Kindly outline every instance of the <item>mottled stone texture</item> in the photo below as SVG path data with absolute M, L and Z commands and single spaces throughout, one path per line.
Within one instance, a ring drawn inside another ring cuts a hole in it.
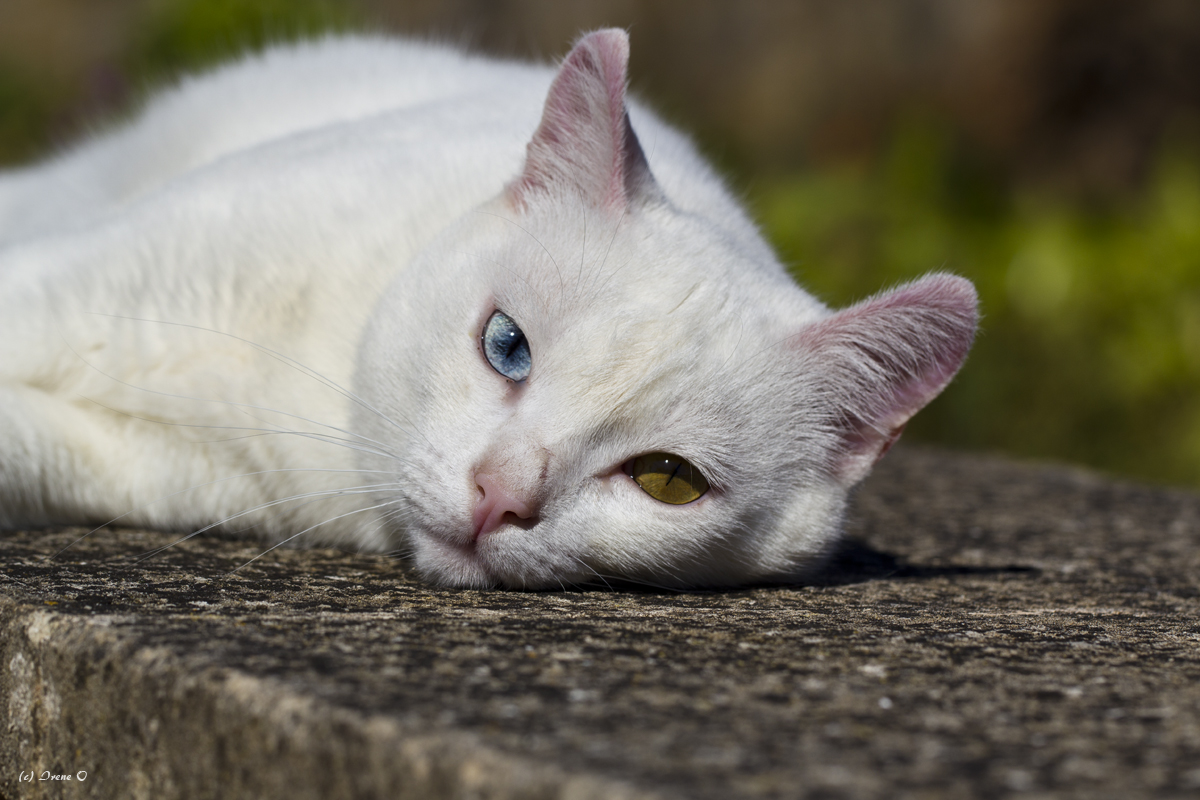
M 226 573 L 260 552 L 245 542 L 198 538 L 141 562 L 135 558 L 172 538 L 127 530 L 98 533 L 50 562 L 43 560 L 80 532 L 0 535 L 0 797 L 211 798 L 743 798 L 1196 797 L 1200 785 L 1200 496 L 1121 484 L 1078 472 L 910 448 L 890 455 L 858 496 L 849 542 L 823 586 L 680 593 L 632 588 L 533 593 L 432 590 L 392 558 L 321 551 L 274 551 L 229 577 Z M 38 782 L 42 770 L 87 780 Z

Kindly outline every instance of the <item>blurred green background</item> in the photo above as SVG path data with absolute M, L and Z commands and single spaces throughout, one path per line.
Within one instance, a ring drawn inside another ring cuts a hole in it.
M 799 280 L 832 305 L 842 305 L 933 269 L 948 269 L 973 279 L 981 292 L 984 326 L 968 364 L 950 389 L 910 425 L 908 439 L 1078 463 L 1151 481 L 1200 486 L 1200 6 L 1192 0 L 798 0 L 788 3 L 748 2 L 485 0 L 0 0 L 0 166 L 28 162 L 130 112 L 150 90 L 185 72 L 272 42 L 334 31 L 387 31 L 433 36 L 499 54 L 549 58 L 562 53 L 578 32 L 605 24 L 628 27 L 633 39 L 632 88 L 695 135 L 749 203 Z

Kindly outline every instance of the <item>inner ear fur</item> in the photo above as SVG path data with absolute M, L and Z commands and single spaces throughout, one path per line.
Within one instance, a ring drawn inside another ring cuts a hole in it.
M 830 423 L 837 437 L 829 466 L 834 477 L 848 487 L 863 479 L 899 436 L 908 420 L 942 391 L 961 367 L 973 342 L 978 320 L 976 291 L 970 281 L 948 274 L 933 274 L 888 292 L 882 293 L 807 326 L 794 340 L 802 354 L 804 375 L 813 376 L 830 405 Z
M 620 214 L 632 202 L 656 195 L 657 189 L 644 154 L 631 125 L 626 108 L 626 94 L 629 47 L 628 35 L 621 29 L 604 29 L 583 36 L 563 61 L 548 93 L 540 123 L 526 149 L 526 159 L 520 176 L 507 187 L 506 196 L 515 207 L 523 207 L 535 193 L 574 188 L 589 203 Z

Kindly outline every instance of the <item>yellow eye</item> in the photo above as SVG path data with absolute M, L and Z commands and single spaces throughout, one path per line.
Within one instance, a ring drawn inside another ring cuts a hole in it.
M 699 498 L 709 490 L 709 484 L 704 475 L 689 462 L 677 456 L 665 453 L 658 452 L 643 455 L 633 459 L 630 475 L 644 491 L 657 500 L 671 504 L 686 504 Z

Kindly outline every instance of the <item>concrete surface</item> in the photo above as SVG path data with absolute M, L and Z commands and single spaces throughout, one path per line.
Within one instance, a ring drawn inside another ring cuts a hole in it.
M 323 551 L 275 551 L 231 576 L 224 575 L 259 552 L 249 543 L 198 538 L 145 561 L 135 559 L 172 537 L 125 530 L 98 533 L 49 563 L 43 559 L 80 532 L 0 534 L 0 797 L 203 798 L 805 798 L 1198 797 L 1200 787 L 1200 495 L 1106 481 L 1085 473 L 919 449 L 890 454 L 859 495 L 847 547 L 823 585 L 680 593 L 628 589 L 533 593 L 436 590 L 421 584 L 395 559 Z M 43 771 L 73 779 L 40 782 Z

